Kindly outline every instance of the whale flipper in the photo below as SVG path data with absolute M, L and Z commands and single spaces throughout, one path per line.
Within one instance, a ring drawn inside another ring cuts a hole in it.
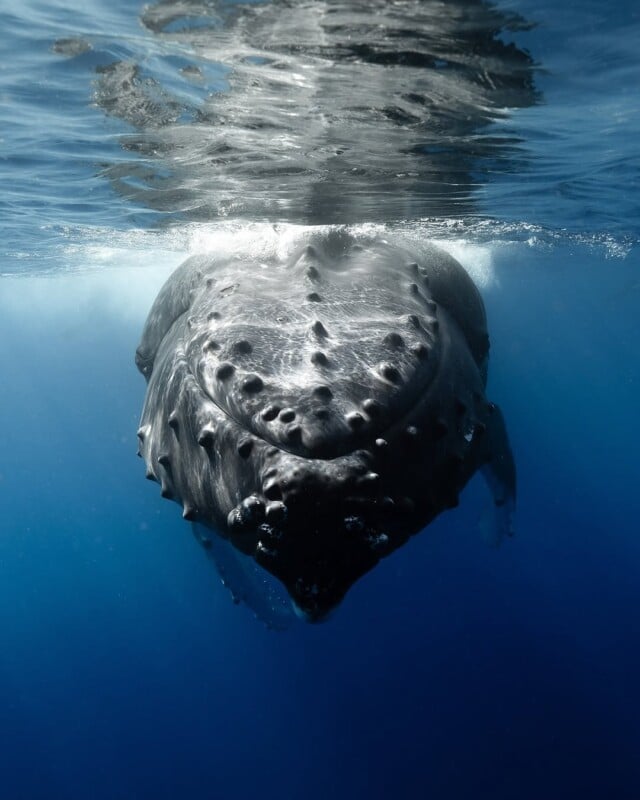
M 203 545 L 214 564 L 223 584 L 229 591 L 234 603 L 241 603 L 247 606 L 266 627 L 273 630 L 286 630 L 295 622 L 296 616 L 290 601 L 283 588 L 277 585 L 276 580 L 256 564 L 254 560 L 238 551 L 227 541 L 220 536 L 213 534 L 201 525 L 193 524 L 193 530 L 197 540 Z
M 495 514 L 495 543 L 499 543 L 506 536 L 514 536 L 514 520 L 516 497 L 516 468 L 507 434 L 503 416 L 498 406 L 492 404 L 492 412 L 487 425 L 487 461 L 482 469 L 483 475 L 490 489 L 493 499 Z

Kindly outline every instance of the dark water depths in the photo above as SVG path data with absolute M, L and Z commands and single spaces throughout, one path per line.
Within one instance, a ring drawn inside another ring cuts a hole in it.
M 640 280 L 638 251 L 639 13 L 634 3 L 417 3 L 220 3 L 54 2 L 4 3 L 0 9 L 0 273 L 0 635 L 0 790 L 7 798 L 354 797 L 510 798 L 640 797 L 640 697 L 638 430 Z M 519 472 L 518 536 L 496 551 L 486 547 L 485 490 L 473 481 L 460 505 L 361 581 L 329 624 L 274 636 L 230 602 L 173 505 L 160 500 L 133 454 L 143 386 L 132 359 L 146 311 L 165 277 L 187 254 L 288 235 L 291 225 L 339 222 L 390 227 L 412 238 L 436 238 L 461 260 L 479 284 L 487 306 L 492 340 L 490 391 L 507 416 Z

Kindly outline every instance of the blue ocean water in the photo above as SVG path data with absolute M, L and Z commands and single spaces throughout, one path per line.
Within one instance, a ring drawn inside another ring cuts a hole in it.
M 175 76 L 195 58 L 188 42 L 153 35 L 140 23 L 141 5 L 133 0 L 5 3 L 0 7 L 0 250 L 0 420 L 0 793 L 11 800 L 55 798 L 367 797 L 506 798 L 640 798 L 640 580 L 637 395 L 640 388 L 639 57 L 640 13 L 634 3 L 509 1 L 496 5 L 533 23 L 499 35 L 531 53 L 537 99 L 496 118 L 479 136 L 471 181 L 473 204 L 446 216 L 431 214 L 392 220 L 406 235 L 434 237 L 459 257 L 479 283 L 487 306 L 492 342 L 490 391 L 508 420 L 519 476 L 517 536 L 496 550 L 486 545 L 485 489 L 474 479 L 459 505 L 359 581 L 329 623 L 273 634 L 230 600 L 173 504 L 161 500 L 135 455 L 138 417 L 145 387 L 132 359 L 146 312 L 165 276 L 190 252 L 214 247 L 222 235 L 250 236 L 266 217 L 227 205 L 222 220 L 172 210 L 187 193 L 152 202 L 131 190 L 158 187 L 157 166 L 121 115 L 105 113 L 95 96 L 100 70 L 116 60 L 141 63 L 146 74 L 181 98 L 185 127 L 204 90 Z M 207 85 L 226 91 L 226 66 L 208 58 Z M 366 212 L 379 225 L 394 198 L 383 197 Z M 296 222 L 283 204 L 283 225 Z

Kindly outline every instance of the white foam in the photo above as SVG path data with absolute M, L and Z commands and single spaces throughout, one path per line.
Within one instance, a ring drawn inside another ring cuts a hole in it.
M 486 290 L 498 285 L 495 270 L 493 254 L 491 245 L 479 244 L 464 240 L 453 240 L 451 241 L 437 241 L 436 244 L 459 261 L 471 277 L 480 290 Z
M 142 231 L 123 233 L 102 229 L 90 231 L 83 242 L 75 231 L 56 251 L 55 265 L 44 271 L 4 275 L 0 280 L 0 312 L 3 317 L 28 314 L 31 319 L 47 320 L 58 317 L 77 318 L 88 313 L 98 312 L 134 320 L 143 319 L 158 290 L 167 277 L 188 255 L 180 241 L 171 236 L 149 234 Z
M 311 227 L 290 224 L 248 223 L 224 221 L 216 224 L 194 224 L 159 232 L 136 231 L 118 232 L 106 229 L 67 231 L 55 267 L 47 272 L 3 276 L 0 285 L 0 312 L 4 315 L 36 314 L 47 319 L 61 315 L 77 317 L 97 309 L 116 318 L 143 320 L 160 287 L 172 271 L 188 256 L 197 253 L 211 253 L 226 258 L 242 253 L 243 260 L 250 259 L 259 265 L 273 258 L 283 259 L 299 239 Z M 434 242 L 455 257 L 467 270 L 480 289 L 485 290 L 497 284 L 491 245 L 474 243 L 463 239 Z M 362 225 L 352 228 L 356 235 L 391 234 L 416 245 L 428 239 L 429 230 L 424 226 L 396 232 L 379 225 Z

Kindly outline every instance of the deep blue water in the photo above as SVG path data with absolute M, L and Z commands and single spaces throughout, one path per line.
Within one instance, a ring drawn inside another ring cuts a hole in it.
M 640 260 L 639 252 L 640 14 L 633 2 L 503 3 L 537 25 L 505 36 L 533 54 L 539 101 L 496 122 L 492 135 L 516 141 L 511 157 L 479 162 L 472 214 L 402 223 L 411 235 L 431 235 L 447 244 L 479 281 L 488 310 L 492 343 L 490 390 L 508 420 L 519 476 L 517 536 L 496 550 L 483 543 L 485 487 L 474 478 L 460 504 L 356 584 L 330 622 L 275 635 L 233 604 L 172 503 L 162 502 L 135 455 L 138 417 L 145 387 L 132 359 L 146 312 L 164 278 L 189 252 L 213 246 L 220 231 L 199 219 L 166 221 L 162 211 L 116 193 L 104 167 L 136 159 L 121 146 L 127 123 L 104 114 L 94 101 L 95 68 L 117 58 L 143 58 L 153 74 L 169 83 L 172 52 L 140 26 L 137 1 L 14 4 L 8 0 L 0 7 L 0 215 L 0 422 L 0 793 L 9 800 L 250 797 L 365 798 L 640 798 L 640 519 L 638 405 L 640 386 Z M 89 38 L 93 49 L 73 59 L 52 52 L 54 40 L 74 36 Z M 224 223 L 250 233 L 248 212 Z

